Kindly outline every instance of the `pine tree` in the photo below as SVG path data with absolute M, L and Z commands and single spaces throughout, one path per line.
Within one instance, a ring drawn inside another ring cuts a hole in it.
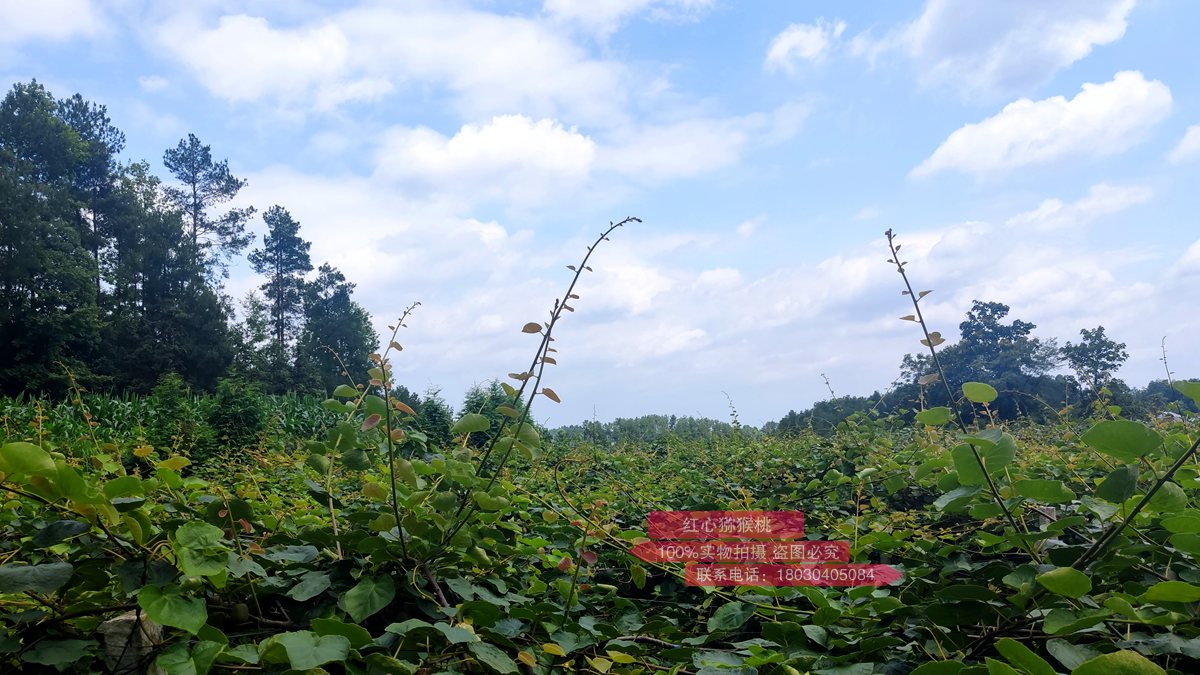
M 182 215 L 183 223 L 197 261 L 211 278 L 218 269 L 227 276 L 223 259 L 228 259 L 242 250 L 251 242 L 251 236 L 245 233 L 245 225 L 256 210 L 252 207 L 230 210 L 217 216 L 210 213 L 213 208 L 234 198 L 246 184 L 245 180 L 234 177 L 230 172 L 227 160 L 213 162 L 209 145 L 203 145 L 195 135 L 189 134 L 187 139 L 181 140 L 176 148 L 167 150 L 163 158 L 164 165 L 181 185 L 167 187 L 165 193 L 168 200 Z
M 309 254 L 310 244 L 298 236 L 299 225 L 283 207 L 277 205 L 271 207 L 263 216 L 269 230 L 264 237 L 263 247 L 252 251 L 248 258 L 254 270 L 258 273 L 267 276 L 267 281 L 260 286 L 269 306 L 276 351 L 285 354 L 297 325 L 297 319 L 303 315 L 303 301 L 304 273 L 313 270 Z
M 379 338 L 371 324 L 369 314 L 350 298 L 355 284 L 347 282 L 343 274 L 328 264 L 323 264 L 318 270 L 317 279 L 305 285 L 304 315 L 305 321 L 304 328 L 298 341 L 296 363 L 298 388 L 327 392 L 346 382 L 346 370 L 359 380 L 372 365 L 368 356 L 378 348 Z

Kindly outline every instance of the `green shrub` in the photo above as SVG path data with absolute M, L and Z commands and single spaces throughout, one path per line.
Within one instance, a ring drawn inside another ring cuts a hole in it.
M 195 399 L 183 378 L 176 373 L 167 373 L 160 378 L 148 399 L 149 407 L 145 426 L 147 442 L 165 454 L 191 455 L 205 435 L 204 424 L 198 413 Z
M 257 445 L 261 434 L 265 429 L 269 415 L 267 402 L 261 391 L 255 386 L 240 378 L 222 378 L 218 383 L 215 394 L 205 401 L 205 411 L 204 416 L 211 431 L 211 437 L 198 448 L 192 459 L 195 463 L 203 463 L 213 456 L 226 452 L 234 452 Z

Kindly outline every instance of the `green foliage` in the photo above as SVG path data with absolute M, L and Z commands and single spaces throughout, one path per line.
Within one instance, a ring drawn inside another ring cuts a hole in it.
M 427 390 L 416 410 L 417 414 L 416 420 L 418 426 L 427 437 L 430 443 L 435 447 L 446 448 L 450 447 L 452 443 L 451 428 L 454 422 L 454 416 L 453 411 L 440 395 L 439 390 L 435 388 Z
M 247 182 L 232 176 L 226 160 L 213 161 L 210 146 L 202 144 L 194 134 L 189 134 L 187 138 L 180 141 L 176 147 L 164 152 L 163 163 L 179 185 L 165 187 L 164 195 L 178 213 L 182 214 L 185 233 L 190 244 L 188 251 L 197 267 L 203 268 L 210 277 L 224 268 L 222 261 L 241 251 L 250 243 L 250 236 L 245 233 L 245 225 L 254 212 L 254 208 L 231 209 L 222 214 L 211 213 L 213 208 L 234 198 Z
M 276 205 L 267 210 L 263 217 L 270 230 L 264 237 L 263 247 L 250 252 L 248 259 L 255 271 L 268 277 L 261 288 L 267 298 L 273 341 L 270 346 L 263 374 L 266 381 L 283 390 L 289 389 L 292 356 L 291 351 L 295 331 L 303 314 L 304 273 L 313 269 L 308 253 L 311 244 L 298 236 L 299 225 L 283 207 Z M 248 322 L 258 318 L 253 316 L 247 316 Z
M 166 373 L 155 387 L 149 398 L 151 412 L 146 423 L 146 440 L 155 447 L 171 454 L 190 455 L 200 442 L 204 431 L 190 388 L 177 373 Z
M 218 384 L 215 394 L 207 403 L 205 418 L 212 435 L 211 441 L 204 447 L 198 448 L 193 457 L 194 462 L 203 463 L 219 453 L 230 452 L 236 456 L 238 452 L 258 445 L 260 435 L 265 429 L 268 417 L 266 402 L 257 387 L 237 378 L 223 378 Z
M 97 307 L 97 264 L 86 248 L 78 217 L 82 203 L 75 184 L 82 164 L 87 158 L 87 144 L 63 117 L 64 109 L 38 82 L 15 85 L 0 103 L 0 334 L 5 342 L 0 350 L 0 393 L 13 394 L 24 390 L 62 394 L 68 383 L 61 362 L 86 379 L 91 376 L 85 365 L 99 338 L 99 315 Z
M 1106 384 L 1114 372 L 1129 358 L 1124 343 L 1117 343 L 1106 336 L 1104 326 L 1099 326 L 1092 330 L 1082 329 L 1080 333 L 1082 339 L 1078 345 L 1067 341 L 1060 350 L 1063 357 L 1071 368 L 1077 373 L 1078 377 L 1092 389 L 1096 390 Z
M 325 263 L 319 268 L 317 279 L 306 285 L 304 295 L 304 326 L 296 347 L 296 364 L 297 380 L 306 384 L 301 388 L 319 392 L 330 392 L 351 373 L 362 373 L 372 366 L 369 357 L 379 346 L 379 338 L 371 325 L 370 318 L 363 308 L 351 299 L 354 284 L 347 282 L 343 274 Z

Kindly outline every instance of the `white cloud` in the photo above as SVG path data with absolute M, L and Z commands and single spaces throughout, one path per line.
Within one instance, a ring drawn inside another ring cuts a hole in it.
M 722 388 L 734 396 L 748 419 L 768 419 L 822 396 L 821 371 L 832 377 L 839 393 L 862 393 L 886 386 L 904 353 L 919 350 L 918 333 L 895 317 L 908 313 L 882 239 L 861 240 L 814 260 L 775 268 L 726 259 L 730 232 L 707 235 L 675 231 L 658 232 L 654 221 L 620 230 L 598 249 L 576 291 L 582 296 L 557 333 L 562 356 L 549 384 L 564 397 L 564 405 L 540 410 L 562 424 L 589 416 L 596 401 L 601 417 L 644 413 L 659 400 L 672 412 L 720 415 L 725 405 Z M 424 302 L 400 339 L 406 350 L 396 365 L 401 381 L 418 388 L 438 383 L 453 404 L 473 382 L 520 368 L 532 347 L 518 329 L 523 322 L 542 318 L 568 279 L 564 264 L 577 263 L 587 241 L 551 228 L 523 232 L 501 219 L 471 218 L 451 207 L 396 191 L 383 176 L 328 178 L 281 168 L 249 174 L 248 204 L 285 204 L 312 245 L 313 262 L 331 261 L 359 285 L 355 293 L 382 329 L 411 299 Z M 1181 257 L 1146 258 L 1148 253 L 1103 240 L 1085 248 L 1065 230 L 1049 228 L 1034 237 L 1014 236 L 1012 224 L 1022 219 L 1058 225 L 1109 215 L 1148 196 L 1143 187 L 1100 184 L 1078 200 L 989 223 L 970 222 L 934 229 L 899 232 L 914 283 L 935 290 L 924 305 L 934 326 L 950 339 L 973 299 L 1002 301 L 1012 306 L 1012 317 L 1037 323 L 1039 336 L 1074 337 L 1080 328 L 1104 324 L 1112 336 L 1132 346 L 1157 341 L 1168 329 L 1183 334 L 1200 326 L 1179 317 L 1163 284 L 1185 285 L 1200 275 L 1200 242 Z M 1162 280 L 1138 278 L 1130 269 L 1147 259 L 1163 263 Z M 1131 362 L 1131 382 L 1144 382 L 1154 358 Z M 614 403 L 610 391 L 619 386 L 626 396 Z
M 1161 81 L 1148 81 L 1138 71 L 1121 71 L 1110 81 L 1102 84 L 1084 83 L 1081 92 L 1071 99 L 1060 96 L 1034 101 L 1023 98 L 1009 104 L 999 113 L 978 123 L 968 124 L 952 133 L 931 155 L 911 173 L 918 178 L 948 169 L 977 174 L 989 174 L 1076 157 L 1099 157 L 1121 152 L 1140 140 L 1143 132 L 1164 118 L 1171 109 L 1172 93 Z
M 764 64 L 768 70 L 782 70 L 793 74 L 801 61 L 821 63 L 846 29 L 846 23 L 842 21 L 831 23 L 821 20 L 814 24 L 791 24 L 774 38 L 769 47 Z
M 1069 204 L 1055 198 L 1045 199 L 1036 209 L 1013 216 L 1006 221 L 1006 226 L 1020 230 L 1044 231 L 1082 226 L 1098 218 L 1117 213 L 1135 205 L 1149 202 L 1154 193 L 1149 187 L 1132 185 L 1126 186 L 1101 183 L 1091 186 L 1087 196 Z
M 576 23 L 601 36 L 606 36 L 616 31 L 622 21 L 638 13 L 648 13 L 651 18 L 673 20 L 699 18 L 713 6 L 713 0 L 589 0 L 582 2 L 575 0 L 544 0 L 543 11 L 554 19 Z
M 1200 156 L 1200 124 L 1188 126 L 1184 136 L 1168 155 L 1168 160 L 1173 163 L 1183 163 L 1194 159 Z
M 138 78 L 139 86 L 145 91 L 152 92 L 161 90 L 169 86 L 169 82 L 165 77 L 154 75 L 149 76 L 143 76 Z
M 1002 3 L 989 0 L 928 0 L 920 17 L 877 40 L 863 33 L 852 41 L 852 50 L 874 62 L 888 52 L 898 51 L 911 59 L 918 70 L 920 81 L 928 85 L 946 85 L 958 88 L 966 95 L 1004 96 L 1024 92 L 1047 81 L 1057 72 L 1086 57 L 1095 47 L 1114 43 L 1123 36 L 1136 0 L 1016 0 Z
M 735 268 L 722 267 L 702 271 L 696 278 L 696 285 L 702 289 L 714 289 L 732 287 L 741 284 L 743 279 L 741 273 Z
M 376 175 L 417 188 L 451 192 L 471 201 L 498 199 L 521 203 L 535 202 L 551 197 L 563 197 L 565 193 L 580 187 L 589 175 L 596 153 L 596 143 L 573 128 L 568 129 L 552 119 L 535 121 L 520 114 L 494 117 L 487 124 L 467 124 L 450 138 L 428 128 L 396 127 L 385 133 L 379 152 Z
M 292 103 L 311 98 L 323 86 L 329 86 L 345 73 L 349 56 L 349 39 L 339 27 L 330 23 L 298 29 L 273 28 L 265 18 L 239 14 L 222 16 L 215 27 L 207 30 L 184 16 L 164 26 L 159 36 L 162 45 L 173 52 L 195 75 L 203 85 L 219 97 L 232 101 L 248 101 L 266 97 Z
M 102 12 L 95 3 L 88 0 L 47 0 L 25 1 L 16 0 L 0 3 L 0 44 L 17 44 L 31 40 L 63 40 L 77 36 L 93 36 L 103 31 L 107 24 Z
M 1200 238 L 1190 245 L 1175 263 L 1168 269 L 1168 277 L 1176 280 L 1192 282 L 1200 278 Z
M 418 3 L 401 6 L 370 5 L 349 9 L 290 27 L 279 27 L 261 16 L 224 15 L 213 21 L 185 8 L 153 29 L 153 45 L 180 60 L 215 96 L 232 101 L 274 101 L 288 107 L 330 109 L 348 101 L 373 100 L 404 89 L 422 89 L 426 95 L 446 95 L 464 118 L 477 119 L 519 111 L 537 117 L 565 117 L 599 125 L 621 120 L 628 89 L 626 69 L 616 62 L 594 59 L 551 26 L 535 19 L 465 9 L 455 4 Z
M 696 117 L 666 124 L 651 124 L 614 131 L 599 151 L 597 162 L 600 168 L 650 182 L 670 178 L 691 177 L 730 166 L 738 162 L 748 146 L 757 141 L 777 143 L 789 139 L 798 133 L 809 111 L 808 104 L 793 102 L 782 105 L 769 113 L 758 113 L 737 117 Z
M 757 216 L 757 217 L 744 221 L 738 225 L 735 230 L 739 237 L 747 238 L 753 235 L 757 230 L 760 224 L 765 220 L 765 216 Z

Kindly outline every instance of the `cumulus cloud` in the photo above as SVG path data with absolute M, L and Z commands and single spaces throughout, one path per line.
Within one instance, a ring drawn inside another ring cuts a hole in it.
M 592 124 L 621 117 L 626 94 L 624 67 L 614 62 L 594 59 L 552 27 L 534 19 L 476 11 L 449 4 L 419 3 L 402 6 L 372 4 L 332 13 L 311 22 L 281 28 L 263 17 L 241 14 L 206 17 L 196 9 L 181 9 L 154 27 L 153 46 L 175 57 L 214 95 L 230 101 L 272 101 L 291 107 L 329 110 L 345 102 L 373 100 L 407 88 L 424 88 L 444 93 L 463 116 L 472 119 L 520 111 L 536 116 L 559 117 L 566 115 Z
M 764 64 L 768 70 L 781 70 L 793 74 L 801 62 L 821 63 L 846 29 L 846 24 L 842 20 L 831 23 L 821 20 L 812 24 L 791 24 L 773 39 L 768 49 Z
M 526 203 L 534 202 L 578 188 L 589 175 L 596 152 L 596 142 L 572 128 L 566 128 L 554 120 L 546 119 L 535 121 L 520 114 L 494 117 L 486 124 L 466 124 L 450 138 L 428 128 L 395 127 L 385 133 L 378 154 L 376 175 L 417 187 L 448 191 L 473 201 L 501 198 L 511 202 Z
M 595 401 L 600 417 L 646 413 L 656 401 L 685 400 L 696 406 L 709 391 L 712 404 L 695 411 L 664 403 L 666 411 L 721 415 L 727 390 L 751 417 L 774 418 L 821 395 L 821 371 L 832 377 L 839 392 L 861 393 L 886 386 L 904 353 L 921 349 L 911 325 L 895 319 L 906 311 L 894 269 L 884 262 L 885 241 L 876 234 L 811 261 L 796 258 L 776 268 L 730 261 L 730 248 L 743 242 L 733 228 L 721 233 L 661 232 L 650 222 L 621 230 L 595 254 L 576 291 L 582 296 L 558 332 L 562 353 L 551 384 L 564 398 L 564 405 L 540 411 L 565 424 L 590 416 Z M 401 339 L 406 348 L 396 367 L 402 382 L 417 388 L 436 382 L 452 403 L 475 381 L 517 369 L 532 349 L 518 327 L 543 316 L 566 282 L 565 264 L 576 263 L 588 240 L 548 230 L 520 230 L 504 219 L 473 218 L 443 204 L 391 189 L 393 177 L 327 177 L 278 168 L 248 174 L 247 203 L 283 203 L 301 224 L 301 235 L 313 242 L 313 262 L 330 260 L 358 284 L 356 295 L 383 329 L 411 299 L 424 303 Z M 1038 335 L 1067 337 L 1101 323 L 1118 339 L 1132 345 L 1158 341 L 1165 330 L 1200 330 L 1198 321 L 1180 318 L 1162 284 L 1188 284 L 1200 274 L 1200 242 L 1180 257 L 1158 253 L 1163 279 L 1135 277 L 1130 268 L 1149 254 L 1104 241 L 1083 249 L 1067 228 L 1149 199 L 1147 188 L 1099 184 L 1075 201 L 1048 200 L 1030 212 L 989 222 L 966 222 L 930 229 L 900 230 L 899 237 L 916 284 L 936 291 L 924 301 L 931 323 L 950 339 L 973 299 L 1005 301 L 1017 317 L 1038 324 Z M 1129 378 L 1144 382 L 1156 360 L 1133 357 Z M 1017 222 L 1043 228 L 1037 237 L 1012 236 Z M 442 158 L 455 156 L 446 147 L 454 136 L 440 138 Z M 261 282 L 234 279 L 230 288 L 249 288 Z M 771 246 L 772 232 L 761 232 L 762 246 Z M 522 129 L 537 130 L 537 122 L 522 121 Z M 610 394 L 618 386 L 624 395 L 616 402 Z
M 1136 143 L 1147 129 L 1162 120 L 1171 110 L 1172 98 L 1169 88 L 1158 80 L 1149 81 L 1138 71 L 1121 71 L 1109 83 L 1085 83 L 1080 93 L 1070 99 L 1060 96 L 1034 101 L 1023 98 L 1006 105 L 1001 112 L 980 122 L 966 125 L 955 131 L 923 162 L 911 174 L 921 178 L 947 169 L 976 174 L 990 174 L 1077 157 L 1098 157 L 1119 153 Z
M 219 97 L 232 101 L 250 101 L 266 97 L 292 103 L 323 96 L 329 87 L 337 87 L 339 78 L 346 72 L 349 55 L 349 40 L 339 26 L 329 24 L 293 29 L 274 28 L 265 18 L 240 14 L 220 17 L 215 27 L 203 28 L 182 17 L 164 27 L 160 39 L 203 85 Z
M 4 27 L 0 32 L 0 45 L 13 45 L 32 40 L 63 40 L 78 36 L 93 36 L 104 30 L 106 26 L 104 15 L 95 2 L 88 0 L 39 0 L 31 2 L 0 2 L 0 26 Z
M 920 16 L 912 22 L 894 29 L 880 39 L 862 33 L 852 41 L 852 51 L 874 62 L 890 53 L 899 53 L 909 58 L 918 70 L 920 81 L 928 85 L 950 85 L 969 95 L 1002 96 L 1021 93 L 1046 82 L 1057 72 L 1084 58 L 1097 47 L 1117 42 L 1124 34 L 1136 0 L 1021 0 L 999 3 L 988 0 L 928 0 Z
M 1066 203 L 1056 198 L 1046 199 L 1033 210 L 1016 215 L 1006 220 L 1006 225 L 1017 230 L 1029 230 L 1040 231 L 1080 227 L 1096 219 L 1120 212 L 1130 207 L 1150 201 L 1154 193 L 1149 187 L 1132 185 L 1126 186 L 1101 183 L 1092 186 L 1086 196 L 1072 203 Z
M 1168 160 L 1173 163 L 1183 163 L 1194 159 L 1200 156 L 1200 124 L 1196 124 L 1188 127 L 1183 137 L 1168 155 Z

